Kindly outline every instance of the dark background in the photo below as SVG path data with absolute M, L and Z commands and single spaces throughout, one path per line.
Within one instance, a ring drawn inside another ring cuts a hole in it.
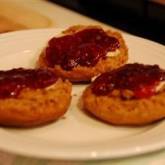
M 165 0 L 49 0 L 51 1 L 71 9 L 95 19 L 123 30 L 135 35 L 150 39 L 154 41 L 158 42 L 162 44 L 165 44 Z

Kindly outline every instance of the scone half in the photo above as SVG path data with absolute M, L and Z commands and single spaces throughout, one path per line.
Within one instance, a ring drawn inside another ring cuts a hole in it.
M 107 36 L 113 37 L 117 39 L 120 45 L 118 48 L 113 51 L 109 51 L 106 56 L 105 58 L 100 58 L 96 64 L 92 66 L 87 66 L 83 65 L 83 66 L 79 64 L 74 67 L 71 69 L 67 70 L 62 67 L 61 66 L 61 65 L 56 64 L 50 67 L 48 62 L 47 59 L 46 50 L 48 46 L 44 49 L 39 57 L 39 59 L 37 65 L 38 67 L 42 67 L 51 69 L 59 76 L 65 79 L 68 79 L 73 82 L 90 81 L 92 77 L 97 76 L 98 74 L 106 72 L 119 67 L 126 63 L 126 62 L 128 58 L 128 50 L 124 40 L 122 36 L 119 32 L 114 32 L 110 30 L 104 32 L 108 35 Z M 76 33 L 81 32 L 88 29 L 97 29 L 104 30 L 99 26 L 83 26 L 79 25 L 81 26 L 74 26 L 62 32 L 62 36 L 70 35 L 74 35 Z
M 117 125 L 127 125 L 131 126 L 148 124 L 163 119 L 165 116 L 165 90 L 164 85 L 159 86 L 162 82 L 157 83 L 156 81 L 146 81 L 147 83 L 151 82 L 149 86 L 145 86 L 144 79 L 137 91 L 133 91 L 129 89 L 115 89 L 107 93 L 106 94 L 107 87 L 110 89 L 112 84 L 115 86 L 115 82 L 112 78 L 113 83 L 108 85 L 109 87 L 104 84 L 106 86 L 102 86 L 95 84 L 95 88 L 92 83 L 91 85 L 87 87 L 82 96 L 83 106 L 84 109 L 92 114 L 97 118 L 106 122 Z M 149 78 L 151 74 L 155 79 L 156 77 L 164 83 L 165 77 L 165 72 L 161 71 L 159 72 L 161 76 L 156 76 L 156 72 L 154 69 L 147 74 Z M 130 86 L 129 82 L 133 82 L 130 77 L 130 81 L 127 78 L 127 82 L 124 85 Z M 120 81 L 123 87 L 123 81 L 125 78 L 122 78 L 122 74 L 120 74 Z M 96 86 L 98 90 L 99 88 L 100 88 L 104 94 L 99 93 L 99 90 L 95 94 Z M 139 78 L 140 80 L 142 76 L 143 78 L 144 72 L 143 75 L 138 77 L 135 81 L 140 84 Z M 128 73 L 126 74 L 123 75 L 126 77 L 131 74 L 132 73 Z M 135 69 L 140 64 L 135 64 Z M 152 74 L 155 73 L 155 75 Z
M 45 76 L 44 80 L 46 84 L 50 84 L 44 87 L 40 88 L 23 87 L 16 96 L 10 96 L 4 97 L 4 91 L 2 92 L 3 89 L 1 85 L 2 84 L 0 81 L 0 92 L 1 96 L 0 101 L 0 125 L 4 126 L 25 127 L 30 127 L 43 125 L 49 123 L 58 119 L 64 115 L 68 108 L 70 104 L 71 100 L 71 90 L 72 86 L 70 82 L 68 81 L 63 81 L 62 79 L 58 78 L 53 82 L 49 83 L 50 79 Z M 37 77 L 34 77 L 34 81 L 37 81 Z M 41 77 L 39 81 L 42 81 Z M 10 84 L 9 89 L 11 85 L 12 84 Z M 13 93 L 16 91 L 17 93 L 17 89 Z M 43 73 L 42 76 L 44 76 Z M 17 81 L 16 78 L 15 81 Z M 28 79 L 25 80 L 28 81 Z M 1 77 L 1 72 L 0 75 Z M 42 82 L 40 83 L 43 84 Z M 19 86 L 18 84 L 17 87 Z

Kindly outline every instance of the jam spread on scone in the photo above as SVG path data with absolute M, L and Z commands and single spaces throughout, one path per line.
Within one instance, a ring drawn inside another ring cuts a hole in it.
M 160 69 L 158 65 L 146 65 L 135 63 L 133 64 L 128 64 L 111 72 L 104 73 L 95 80 L 92 85 L 92 92 L 97 95 L 116 95 L 120 96 L 124 99 L 130 99 L 134 98 L 138 99 L 143 98 L 147 98 L 157 93 L 157 87 L 161 82 L 165 81 L 165 71 L 161 69 Z
M 67 35 L 59 37 L 55 37 L 50 40 L 46 49 L 46 53 L 45 60 L 47 61 L 47 65 L 50 67 L 54 67 L 54 65 L 59 65 L 65 70 L 71 70 L 75 67 L 79 65 L 82 66 L 86 66 L 88 67 L 93 66 L 98 62 L 100 58 L 106 58 L 106 54 L 109 52 L 117 50 L 120 46 L 118 39 L 114 37 L 108 36 L 104 30 L 96 28 L 91 28 L 89 29 L 85 29 L 77 32 L 71 35 Z
M 51 85 L 57 81 L 57 77 L 55 77 L 54 73 L 48 70 L 39 69 L 33 70 L 35 69 L 29 69 L 17 68 L 19 69 L 14 69 L 6 71 L 0 71 L 0 98 L 4 98 L 17 97 L 20 91 L 25 88 L 29 88 L 33 89 L 44 88 Z

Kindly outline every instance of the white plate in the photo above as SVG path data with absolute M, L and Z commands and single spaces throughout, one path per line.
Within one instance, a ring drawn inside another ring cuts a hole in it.
M 73 97 L 71 105 L 65 116 L 66 117 L 48 125 L 31 129 L 18 129 L 0 128 L 0 149 L 24 155 L 55 159 L 72 159 L 77 160 L 115 158 L 122 157 L 144 153 L 164 148 L 165 146 L 165 134 L 163 130 L 165 130 L 165 123 L 164 121 L 144 127 L 120 127 L 109 125 L 92 118 L 81 111 L 77 106 L 78 100 L 85 86 L 81 85 L 75 85 L 73 88 Z M 34 67 L 39 54 L 49 39 L 53 36 L 61 31 L 61 29 L 41 29 L 39 30 L 33 30 L 3 34 L 0 37 L 0 69 L 9 69 L 15 67 Z M 129 48 L 130 58 L 130 62 L 140 62 L 154 64 L 156 63 L 165 68 L 165 47 L 159 44 L 140 38 L 124 34 L 125 39 Z

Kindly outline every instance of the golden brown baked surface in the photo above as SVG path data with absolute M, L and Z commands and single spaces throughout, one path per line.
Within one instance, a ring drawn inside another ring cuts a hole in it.
M 67 110 L 70 104 L 71 98 L 71 90 L 72 86 L 70 82 L 66 81 L 62 81 L 61 79 L 58 79 L 57 82 L 49 87 L 42 89 L 32 89 L 26 88 L 21 91 L 17 98 L 12 98 L 0 99 L 0 125 L 6 126 L 25 127 L 29 127 L 41 125 L 54 121 L 60 118 Z
M 92 77 L 104 72 L 109 71 L 116 68 L 121 66 L 121 65 L 125 64 L 128 58 L 128 50 L 124 40 L 119 32 L 113 32 L 109 30 L 105 32 L 110 36 L 115 37 L 119 40 L 120 46 L 119 51 L 120 51 L 119 55 L 111 57 L 107 57 L 106 59 L 100 59 L 98 63 L 94 66 L 90 67 L 82 66 L 79 65 L 71 70 L 64 70 L 60 65 L 56 65 L 52 68 L 49 69 L 51 69 L 59 76 L 65 79 L 65 78 L 68 79 L 73 82 L 88 81 L 90 81 Z M 76 26 L 70 27 L 70 28 L 62 32 L 63 35 L 68 34 L 73 34 L 76 32 L 89 28 L 102 28 L 98 26 L 84 26 L 78 25 Z M 37 63 L 37 67 L 39 67 L 48 68 L 47 61 L 46 63 L 45 56 L 45 49 L 44 49 L 41 54 Z
M 92 93 L 91 87 L 89 86 L 84 92 L 82 98 L 83 103 L 83 107 L 84 109 L 92 114 L 99 119 L 100 119 L 109 123 L 117 125 L 145 125 L 164 118 L 165 116 L 165 108 L 164 110 L 165 104 L 165 99 L 164 101 L 165 96 L 165 92 L 164 90 L 157 94 L 149 98 L 138 99 L 128 100 L 124 100 L 119 97 L 107 96 L 96 96 L 96 95 Z

